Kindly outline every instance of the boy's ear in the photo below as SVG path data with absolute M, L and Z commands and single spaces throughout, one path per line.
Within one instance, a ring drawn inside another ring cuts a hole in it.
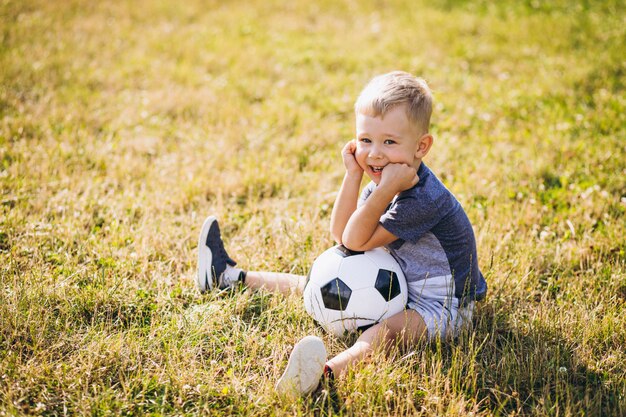
M 431 134 L 427 133 L 423 135 L 422 135 L 418 141 L 418 146 L 416 152 L 415 157 L 421 159 L 428 153 L 432 145 L 433 141 L 433 137 Z

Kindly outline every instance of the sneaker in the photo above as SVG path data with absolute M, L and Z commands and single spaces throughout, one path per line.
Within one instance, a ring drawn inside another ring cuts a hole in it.
M 214 216 L 210 216 L 205 221 L 200 232 L 198 244 L 198 253 L 197 286 L 202 293 L 210 290 L 215 286 L 221 289 L 231 288 L 237 283 L 242 281 L 244 274 L 242 270 L 235 268 L 236 262 L 230 258 L 225 249 L 222 241 L 218 223 Z
M 291 354 L 286 368 L 283 374 L 276 384 L 276 391 L 282 394 L 290 394 L 296 396 L 304 396 L 314 391 L 319 384 L 327 358 L 326 350 L 323 342 L 319 337 L 313 336 L 306 336 L 296 344 Z

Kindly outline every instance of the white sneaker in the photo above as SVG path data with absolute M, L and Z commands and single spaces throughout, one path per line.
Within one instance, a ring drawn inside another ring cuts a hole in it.
M 319 384 L 327 358 L 327 353 L 323 342 L 319 337 L 313 336 L 306 336 L 296 344 L 291 354 L 286 368 L 276 385 L 277 392 L 284 394 L 290 394 L 296 396 L 303 396 L 308 394 L 315 390 Z

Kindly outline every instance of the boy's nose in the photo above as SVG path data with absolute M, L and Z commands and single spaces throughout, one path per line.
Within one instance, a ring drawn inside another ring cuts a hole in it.
M 379 149 L 372 147 L 374 148 L 371 148 L 369 153 L 369 157 L 373 159 L 381 159 L 383 156 L 382 151 L 381 153 Z

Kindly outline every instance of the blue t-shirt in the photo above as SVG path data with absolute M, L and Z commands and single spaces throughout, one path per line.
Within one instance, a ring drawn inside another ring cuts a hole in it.
M 452 194 L 423 162 L 417 172 L 419 181 L 415 186 L 398 194 L 381 217 L 380 222 L 384 228 L 399 238 L 386 247 L 399 263 L 409 284 L 425 279 L 452 275 L 455 283 L 455 297 L 466 300 L 480 300 L 485 297 L 487 289 L 486 282 L 478 266 L 475 236 L 470 221 L 460 204 Z M 362 191 L 359 201 L 359 206 L 363 204 L 377 186 L 372 181 Z

